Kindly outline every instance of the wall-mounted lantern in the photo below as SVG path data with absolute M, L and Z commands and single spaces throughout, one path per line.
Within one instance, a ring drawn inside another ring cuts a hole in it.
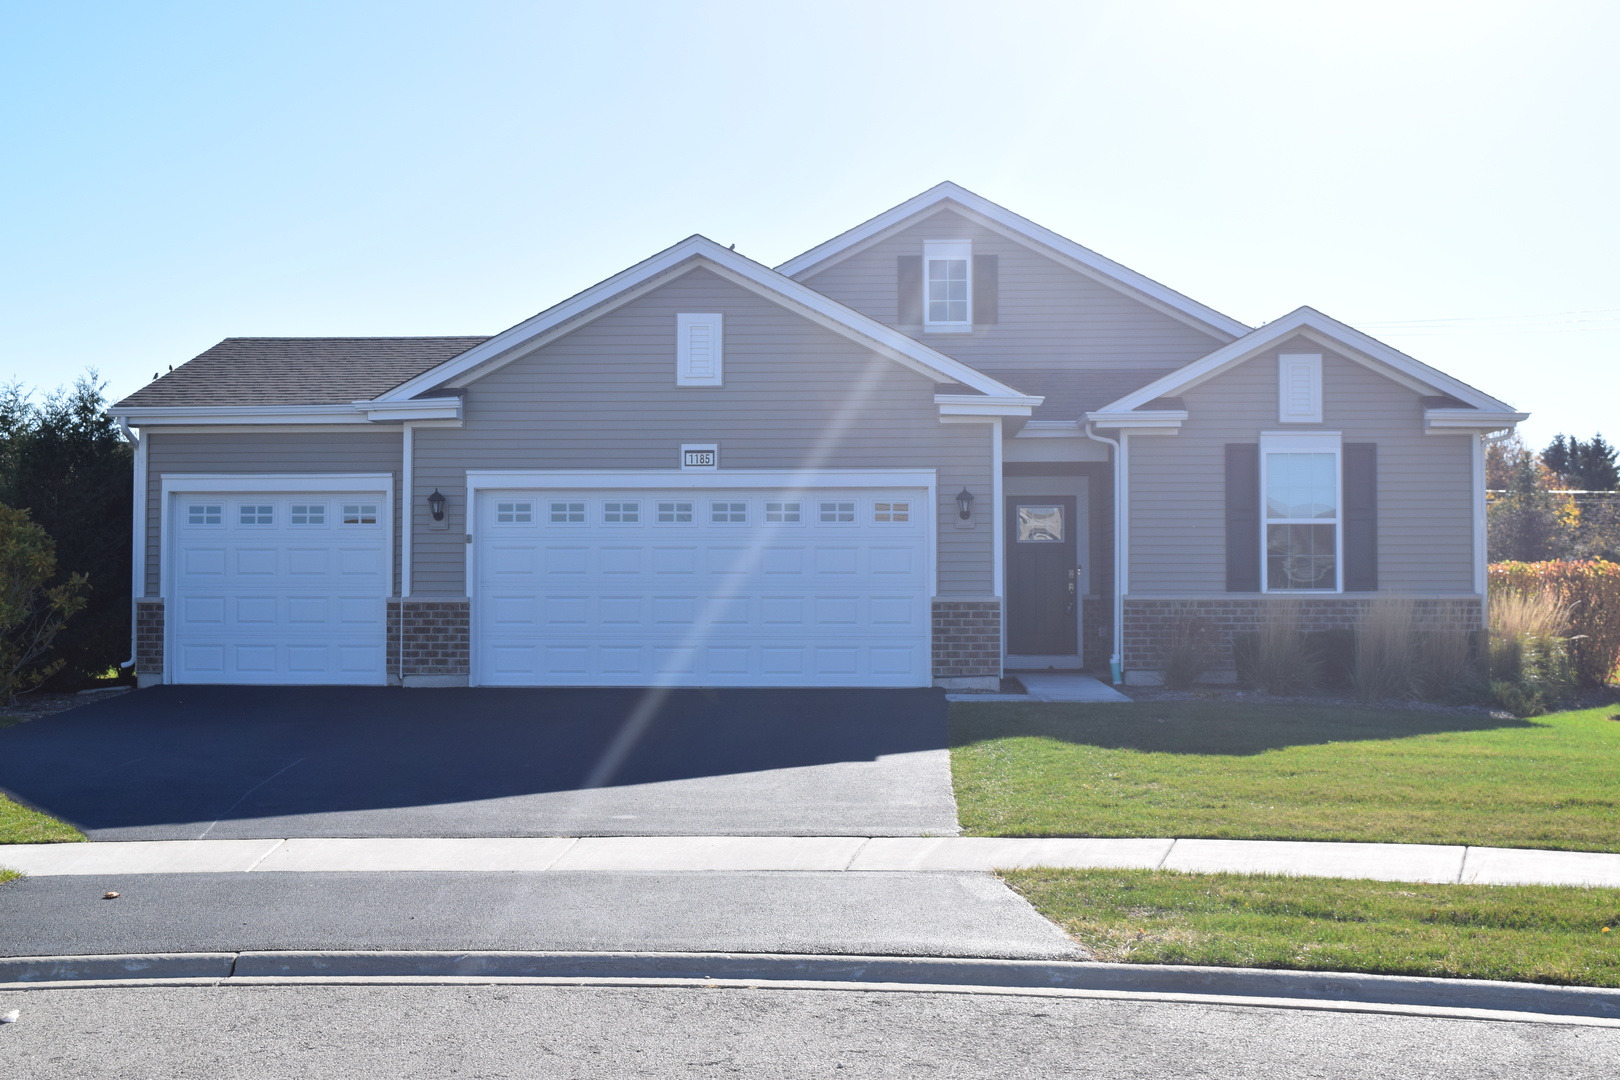
M 444 510 L 446 502 L 446 497 L 437 488 L 426 498 L 433 521 L 440 521 L 444 520 Z
M 975 497 L 965 486 L 955 497 L 959 512 L 960 520 L 970 520 L 972 513 L 972 507 Z

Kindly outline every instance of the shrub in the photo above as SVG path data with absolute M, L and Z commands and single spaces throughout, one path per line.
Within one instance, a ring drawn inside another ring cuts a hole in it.
M 1488 660 L 1491 697 L 1502 707 L 1521 716 L 1545 712 L 1568 697 L 1576 681 L 1567 641 L 1568 612 L 1549 589 L 1532 592 L 1505 592 L 1491 599 Z
M 1244 636 L 1236 651 L 1240 677 L 1272 694 L 1289 694 L 1307 691 L 1317 687 L 1321 672 L 1321 660 L 1301 626 L 1302 608 L 1293 598 L 1281 598 L 1265 604 L 1258 631 Z
M 83 574 L 75 574 L 59 585 L 48 585 L 56 573 L 55 546 L 46 531 L 31 520 L 27 511 L 0 505 L 0 699 L 10 704 L 18 693 L 34 688 L 62 668 L 64 659 L 45 660 L 55 638 L 68 619 L 84 607 L 86 580 Z
M 1419 697 L 1433 701 L 1463 701 L 1477 698 L 1481 691 L 1482 675 L 1478 635 L 1467 632 L 1445 631 L 1430 631 L 1417 634 L 1415 685 Z
M 1220 635 L 1215 623 L 1207 617 L 1197 615 L 1189 606 L 1178 607 L 1172 618 L 1169 631 L 1162 653 L 1161 663 L 1164 685 L 1172 689 L 1189 689 L 1214 667 L 1220 658 Z
M 1536 563 L 1506 562 L 1491 565 L 1489 575 L 1492 622 L 1496 623 L 1495 608 L 1508 596 L 1546 593 L 1565 613 L 1568 622 L 1569 654 L 1579 685 L 1600 686 L 1611 682 L 1620 661 L 1620 564 L 1600 561 L 1552 561 Z
M 1417 648 L 1415 629 L 1416 604 L 1409 597 L 1391 596 L 1377 598 L 1363 609 L 1357 628 L 1351 672 L 1351 683 L 1357 698 L 1363 701 L 1373 701 L 1412 696 L 1416 692 Z

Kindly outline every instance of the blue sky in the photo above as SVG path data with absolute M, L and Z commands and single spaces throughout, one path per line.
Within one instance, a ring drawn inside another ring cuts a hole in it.
M 1619 4 L 1567 2 L 1152 3 L 760 2 L 438 3 L 0 3 L 0 377 L 50 388 L 94 365 L 119 397 L 226 336 L 492 333 L 696 231 L 771 265 L 948 178 L 1248 323 L 1260 323 L 1308 302 L 1535 414 L 1525 433 L 1539 443 L 1559 430 L 1620 435 L 1620 138 Z

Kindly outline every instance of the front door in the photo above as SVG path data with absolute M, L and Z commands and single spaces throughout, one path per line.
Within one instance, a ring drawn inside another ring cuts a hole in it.
M 1035 497 L 1013 496 L 1007 499 L 1006 565 L 1007 569 L 1007 650 L 1010 655 L 1047 658 L 1072 657 L 1078 654 L 1078 611 L 1080 583 L 1076 552 L 1076 499 L 1072 496 Z

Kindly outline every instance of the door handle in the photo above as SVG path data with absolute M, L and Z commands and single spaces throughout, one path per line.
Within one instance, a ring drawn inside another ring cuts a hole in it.
M 1065 609 L 1065 614 L 1073 614 L 1075 610 L 1075 606 L 1077 591 L 1077 578 L 1078 568 L 1072 569 L 1068 572 L 1068 593 L 1069 599 Z

